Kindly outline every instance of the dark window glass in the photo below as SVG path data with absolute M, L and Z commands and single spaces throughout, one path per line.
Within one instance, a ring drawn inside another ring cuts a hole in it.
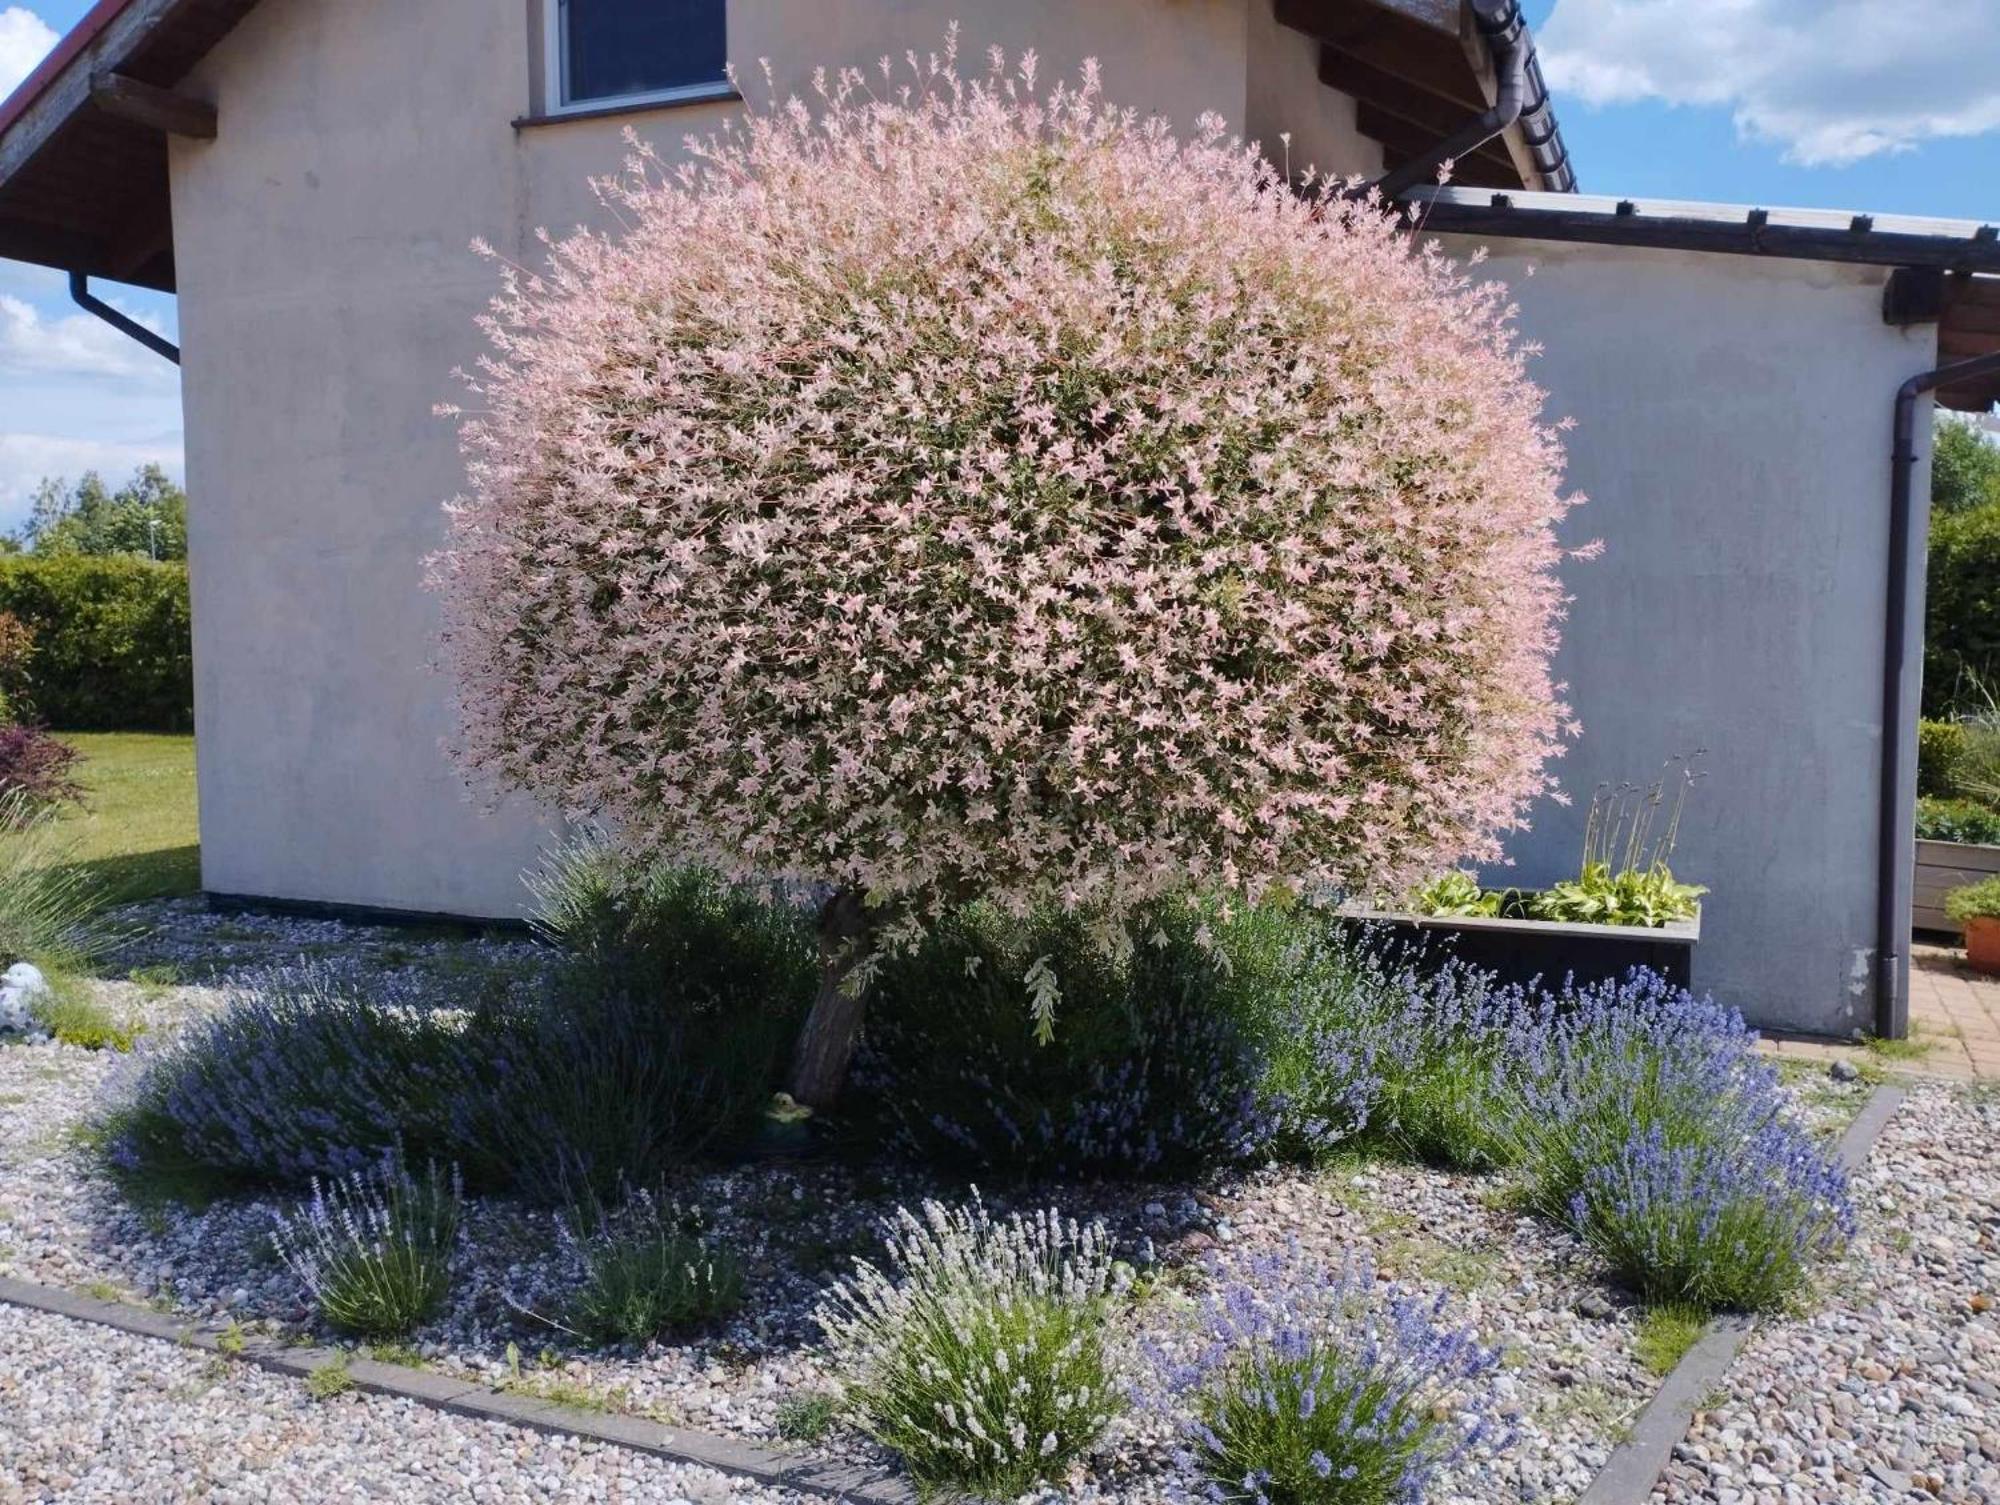
M 561 0 L 566 102 L 572 103 L 716 82 L 724 78 L 726 39 L 724 0 Z

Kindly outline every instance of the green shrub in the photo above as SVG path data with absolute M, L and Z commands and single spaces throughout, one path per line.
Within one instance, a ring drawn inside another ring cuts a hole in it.
M 1971 919 L 2000 917 L 2000 875 L 1952 890 L 1946 897 L 1946 913 L 1954 923 L 1963 924 Z
M 645 998 L 585 973 L 556 979 L 553 992 L 500 1005 L 481 1016 L 465 1041 L 468 1085 L 454 1115 L 455 1151 L 481 1183 L 505 1185 L 536 1201 L 562 1206 L 592 1197 L 613 1201 L 624 1185 L 655 1185 L 702 1153 L 750 1134 L 767 1104 L 791 1040 L 790 1016 L 783 1012 L 694 1010 Z
M 744 1277 L 740 1263 L 728 1250 L 711 1246 L 686 1227 L 683 1221 L 642 1189 L 615 1212 L 589 1203 L 584 1231 L 566 1236 L 578 1266 L 578 1284 L 565 1310 L 564 1325 L 592 1344 L 641 1343 L 702 1327 L 734 1312 L 743 1301 Z
M 1924 719 L 1919 722 L 1918 756 L 1918 792 L 1920 796 L 1941 799 L 1952 798 L 1959 793 L 1959 778 L 1967 753 L 1967 728 L 1961 722 Z
M 192 669 L 187 566 L 127 556 L 0 555 L 0 612 L 10 613 L 32 632 L 31 693 L 36 713 L 51 725 L 74 730 L 185 730 L 192 722 Z
M 411 1176 L 393 1153 L 374 1166 L 315 1189 L 311 1199 L 277 1222 L 272 1241 L 281 1259 L 310 1294 L 324 1319 L 338 1330 L 371 1339 L 404 1334 L 438 1308 L 447 1293 L 462 1201 L 456 1176 L 446 1180 L 433 1164 L 422 1179 Z
M 1262 1069 L 1244 1018 L 1247 997 L 1258 986 L 1254 968 L 1200 942 L 1205 916 L 1169 903 L 1138 927 L 1142 939 L 1122 958 L 1080 918 L 1048 915 L 1021 922 L 979 905 L 947 917 L 918 951 L 884 959 L 871 986 L 869 1020 L 853 1078 L 861 1105 L 895 1149 L 924 1160 L 1009 1176 L 1045 1173 L 1149 1174 L 1239 1158 L 1255 1144 Z M 1038 991 L 1055 1009 L 1048 1031 L 1039 1028 L 1033 1005 Z
M 1932 518 L 1926 601 L 1926 651 L 1923 684 L 1924 712 L 1934 718 L 1990 709 L 1982 685 L 2000 682 L 2000 502 L 1991 502 Z
M 996 1223 L 978 1200 L 952 1210 L 927 1201 L 920 1218 L 902 1209 L 888 1231 L 886 1269 L 864 1262 L 830 1288 L 817 1311 L 846 1419 L 902 1458 L 922 1491 L 963 1491 L 994 1499 L 1012 1499 L 1042 1481 L 1057 1478 L 1092 1445 L 1123 1403 L 1106 1338 L 1107 1319 L 1115 1294 L 1108 1235 L 1100 1224 L 1082 1228 L 1052 1210 Z
M 1916 835 L 1918 839 L 1986 845 L 2000 844 L 2000 812 L 1975 800 L 1963 799 L 1942 799 L 1925 797 L 1918 800 L 1916 810 Z
M 801 1019 L 819 983 L 815 926 L 810 913 L 752 888 L 729 885 L 702 869 L 623 855 L 597 836 L 585 835 L 551 852 L 526 881 L 538 901 L 532 922 L 541 934 L 578 957 L 609 985 L 691 1012 L 721 1015 L 745 1011 L 782 1018 Z

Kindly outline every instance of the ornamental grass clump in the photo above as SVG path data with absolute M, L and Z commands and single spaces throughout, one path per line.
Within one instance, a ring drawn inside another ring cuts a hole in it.
M 634 140 L 631 172 L 601 189 L 620 230 L 560 240 L 542 271 L 504 270 L 462 435 L 470 483 L 431 567 L 460 708 L 459 754 L 482 781 L 604 820 L 641 849 L 673 851 L 736 878 L 820 886 L 822 982 L 793 1064 L 793 1094 L 815 1107 L 836 1097 L 862 1020 L 869 964 L 977 897 L 1019 917 L 1045 905 L 1115 920 L 1189 888 L 1254 903 L 1270 892 L 1391 891 L 1451 863 L 1487 861 L 1542 793 L 1568 721 L 1549 670 L 1563 608 L 1561 453 L 1500 285 L 1452 264 L 1392 207 L 1266 160 L 1210 116 L 1184 141 L 1160 118 L 1106 104 L 1095 71 L 1044 90 L 1030 60 L 966 80 L 946 53 L 904 80 L 825 76 L 820 101 L 752 112 L 669 167 Z
M 580 1216 L 581 1232 L 565 1223 L 561 1237 L 576 1269 L 576 1286 L 564 1309 L 561 1325 L 592 1344 L 640 1344 L 710 1325 L 736 1311 L 742 1303 L 745 1283 L 741 1264 L 732 1253 L 701 1238 L 677 1208 L 665 1206 L 642 1188 L 613 1211 L 593 1203 Z
M 1481 1347 L 1472 1331 L 1446 1325 L 1443 1295 L 1426 1300 L 1393 1284 L 1378 1284 L 1370 1262 L 1357 1257 L 1335 1272 L 1294 1252 L 1256 1257 L 1204 1302 L 1201 1345 L 1190 1359 L 1157 1355 L 1171 1400 L 1187 1417 L 1181 1464 L 1198 1478 L 1199 1497 L 1226 1505 L 1408 1505 L 1422 1500 L 1434 1475 L 1481 1448 L 1502 1445 L 1498 1424 L 1478 1393 L 1478 1382 L 1498 1364 L 1498 1351 Z
M 330 1326 L 366 1339 L 403 1335 L 435 1311 L 448 1291 L 463 1190 L 455 1168 L 447 1179 L 433 1163 L 422 1178 L 411 1176 L 399 1154 L 390 1152 L 372 1166 L 324 1183 L 314 1178 L 311 1198 L 290 1214 L 276 1214 L 272 1244 L 283 1263 L 298 1278 Z
M 1090 1448 L 1122 1403 L 1106 1323 L 1123 1286 L 1114 1276 L 1108 1235 L 1101 1224 L 1081 1226 L 1051 1210 L 995 1221 L 976 1195 L 971 1205 L 951 1209 L 927 1200 L 920 1217 L 902 1208 L 886 1230 L 887 1269 L 863 1261 L 829 1289 L 817 1310 L 846 1420 L 899 1455 L 920 1487 L 1009 1499 L 1061 1474 Z

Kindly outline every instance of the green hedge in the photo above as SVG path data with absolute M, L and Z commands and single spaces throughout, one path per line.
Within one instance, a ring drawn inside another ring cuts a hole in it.
M 30 676 L 33 707 L 43 722 L 67 730 L 183 730 L 192 725 L 192 671 L 188 579 L 185 564 L 125 556 L 21 555 L 0 557 L 0 607 L 31 627 L 36 637 Z
M 1933 518 L 1928 573 L 1924 714 L 1941 718 L 1962 711 L 1990 711 L 1981 685 L 2000 695 L 2000 502 Z

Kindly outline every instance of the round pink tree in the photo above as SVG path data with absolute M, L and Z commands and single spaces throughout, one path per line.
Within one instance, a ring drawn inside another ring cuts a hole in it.
M 626 840 L 745 876 L 819 884 L 826 981 L 798 1048 L 794 1093 L 822 1105 L 838 1091 L 860 1019 L 866 959 L 975 895 L 1019 911 L 1048 902 L 1114 917 L 1177 890 L 1236 896 L 1393 888 L 1451 861 L 1489 859 L 1547 780 L 1566 714 L 1547 673 L 1560 615 L 1561 455 L 1498 286 L 1476 283 L 1386 212 L 1321 181 L 1297 187 L 1211 120 L 1190 141 L 1100 101 L 1094 75 L 1038 95 L 1030 66 L 1008 75 L 974 83 L 935 61 L 909 89 L 865 91 L 853 74 L 823 86 L 821 104 L 760 114 L 666 170 L 641 149 L 627 177 L 603 188 L 623 229 L 562 240 L 542 274 L 507 273 L 463 436 L 471 479 L 434 566 L 462 708 L 462 756 L 484 777 L 615 824 Z

